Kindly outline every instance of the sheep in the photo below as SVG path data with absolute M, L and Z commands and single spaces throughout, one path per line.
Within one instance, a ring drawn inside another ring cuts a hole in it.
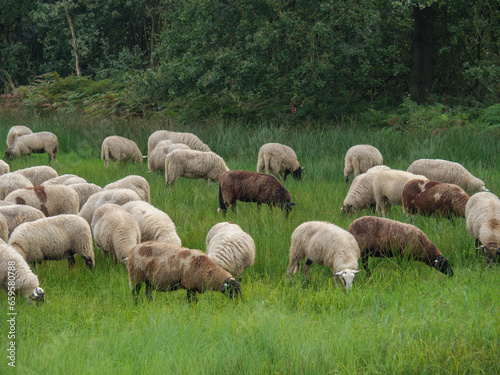
M 401 205 L 401 194 L 404 187 L 405 183 L 411 180 L 416 179 L 428 180 L 424 175 L 416 175 L 412 173 L 400 170 L 388 169 L 389 170 L 384 170 L 377 173 L 373 182 L 373 190 L 376 203 L 376 210 L 379 215 L 386 217 L 391 205 Z
M 9 236 L 16 227 L 24 222 L 28 222 L 37 220 L 46 217 L 43 212 L 35 208 L 30 206 L 12 204 L 10 205 L 0 207 L 0 214 L 7 220 L 8 230 Z
M 114 182 L 108 184 L 104 186 L 103 190 L 118 189 L 127 188 L 137 193 L 142 200 L 149 203 L 151 202 L 150 193 L 150 186 L 148 182 L 144 177 L 136 175 L 130 175 L 125 177 Z
M 187 145 L 193 150 L 208 152 L 210 151 L 210 148 L 205 144 L 195 135 L 191 133 L 176 132 L 164 130 L 158 130 L 151 134 L 148 140 L 148 158 L 151 154 L 151 153 L 158 143 L 163 140 L 169 140 L 175 143 L 182 143 Z
M 428 181 L 416 179 L 408 181 L 404 186 L 401 196 L 403 211 L 406 215 L 409 215 L 418 213 L 422 215 L 430 215 L 435 214 L 439 216 L 451 219 L 455 216 L 461 217 L 465 217 L 465 209 L 469 196 L 463 189 L 456 185 L 452 184 L 443 183 L 436 181 Z
M 71 188 L 76 192 L 79 198 L 79 212 L 83 206 L 87 201 L 92 194 L 99 192 L 103 190 L 103 188 L 95 184 L 91 183 L 79 183 L 75 184 L 67 185 Z
M 241 279 L 244 269 L 253 265 L 255 258 L 255 243 L 253 239 L 248 233 L 244 232 L 240 226 L 236 224 L 227 222 L 221 222 L 214 225 L 207 234 L 206 241 L 206 252 L 210 259 L 216 263 L 235 277 Z
M 240 284 L 230 274 L 210 259 L 207 254 L 199 250 L 193 250 L 164 243 L 149 241 L 137 245 L 130 251 L 127 263 L 130 289 L 134 298 L 138 296 L 143 282 L 146 284 L 146 298 L 151 299 L 152 290 L 167 291 L 181 289 L 186 289 L 188 302 L 197 301 L 196 293 L 203 293 L 208 290 L 220 291 L 232 298 L 241 294 Z
M 29 179 L 34 186 L 40 185 L 46 181 L 59 177 L 57 171 L 53 168 L 49 166 L 35 166 L 33 167 L 25 168 L 14 171 L 13 173 L 20 174 Z
M 101 158 L 104 162 L 106 168 L 108 167 L 110 161 L 115 161 L 115 169 L 117 166 L 119 161 L 130 159 L 136 163 L 143 163 L 143 157 L 141 152 L 139 148 L 135 142 L 129 139 L 119 136 L 109 136 L 103 140 L 101 148 Z
M 6 141 L 7 147 L 11 147 L 14 142 L 18 138 L 23 135 L 31 134 L 33 133 L 31 129 L 25 126 L 21 125 L 17 125 L 11 127 L 8 133 Z
M 66 214 L 56 216 L 43 218 L 38 220 L 21 224 L 12 231 L 9 241 L 9 245 L 19 252 L 28 263 L 40 263 L 44 260 L 60 260 L 67 259 L 70 268 L 76 263 L 74 255 L 79 254 L 90 269 L 94 267 L 95 261 L 91 229 L 88 223 L 82 218 L 76 215 Z
M 25 177 L 21 174 L 19 174 L 12 172 L 8 173 L 0 176 L 0 199 L 4 199 L 9 193 L 15 190 L 23 188 L 33 187 L 33 185 L 29 179 Z
M 372 167 L 383 164 L 383 159 L 382 155 L 378 149 L 373 146 L 365 144 L 352 146 L 346 153 L 345 158 L 344 176 L 346 180 L 346 183 L 348 183 L 350 178 L 350 174 L 354 172 L 354 178 L 360 174 L 365 172 Z
M 270 207 L 279 206 L 285 213 L 286 217 L 296 203 L 291 202 L 291 195 L 283 186 L 276 177 L 266 174 L 262 174 L 255 172 L 239 170 L 224 172 L 219 179 L 219 207 L 218 212 L 222 212 L 225 217 L 228 204 L 232 209 L 234 213 L 236 209 L 236 201 L 239 200 L 245 202 L 256 202 L 258 209 L 264 203 Z
M 453 271 L 449 263 L 448 258 L 444 257 L 435 244 L 431 242 L 424 232 L 415 226 L 389 219 L 372 216 L 365 216 L 355 220 L 348 226 L 347 231 L 353 235 L 357 241 L 360 248 L 361 262 L 367 273 L 371 273 L 368 266 L 368 261 L 369 257 L 391 257 L 401 255 L 421 262 L 447 275 L 453 276 Z
M 466 205 L 465 210 L 466 226 L 468 233 L 474 237 L 477 250 L 483 250 L 484 254 L 487 258 L 489 263 L 495 262 L 500 254 L 500 200 L 495 194 L 488 192 L 480 192 L 472 195 L 469 199 Z
M 282 181 L 286 181 L 288 174 L 291 174 L 294 179 L 301 180 L 302 172 L 304 168 L 299 165 L 296 154 L 293 149 L 286 145 L 275 143 L 267 143 L 262 145 L 259 151 L 258 155 L 257 172 L 271 174 L 275 176 L 278 175 Z
M 0 240 L 6 242 L 8 241 L 9 233 L 9 229 L 7 220 L 0 212 Z
M 388 166 L 380 165 L 371 168 L 366 172 L 355 177 L 352 182 L 341 209 L 342 213 L 349 215 L 360 211 L 366 208 L 371 208 L 375 209 L 376 205 L 376 202 L 373 190 L 373 182 L 377 173 L 383 170 L 391 169 Z
M 0 175 L 3 175 L 10 172 L 10 168 L 9 164 L 4 161 L 0 159 Z
M 6 244 L 0 244 L 0 286 L 8 295 L 9 302 L 14 299 L 16 293 L 22 294 L 28 301 L 44 301 L 45 293 L 43 289 L 39 287 L 39 281 L 37 275 L 35 275 L 21 255 L 13 248 Z
M 185 144 L 181 143 L 173 143 L 169 140 L 165 140 L 159 142 L 148 157 L 148 167 L 149 171 L 153 172 L 158 171 L 164 171 L 165 165 L 165 159 L 167 154 L 176 149 L 186 149 L 190 150 L 191 148 Z
M 138 223 L 141 235 L 141 242 L 152 241 L 167 243 L 178 246 L 181 246 L 181 240 L 177 234 L 175 225 L 168 214 L 148 203 L 143 201 L 131 201 L 122 206 L 127 212 L 131 214 Z
M 351 288 L 355 274 L 359 272 L 358 267 L 358 261 L 360 257 L 360 250 L 358 244 L 355 239 L 350 233 L 334 224 L 323 221 L 309 221 L 303 223 L 296 228 L 292 234 L 289 259 L 289 264 L 287 270 L 287 277 L 290 278 L 291 274 L 300 271 L 300 263 L 302 259 L 307 258 L 306 262 L 304 266 L 304 276 L 307 278 L 310 266 L 314 262 L 320 265 L 324 265 L 332 270 L 336 287 L 339 276 L 343 286 L 347 290 Z
M 172 186 L 176 179 L 180 177 L 191 179 L 204 179 L 209 187 L 212 181 L 218 181 L 221 174 L 229 170 L 222 157 L 212 152 L 208 152 L 193 150 L 177 149 L 169 153 L 165 159 L 165 174 L 166 186 Z
M 440 159 L 420 159 L 415 161 L 408 167 L 407 171 L 412 173 L 426 176 L 429 180 L 433 180 L 441 182 L 454 184 L 459 186 L 469 194 L 471 194 L 482 191 L 489 191 L 485 187 L 484 182 L 471 174 L 468 170 L 458 163 Z
M 141 242 L 141 235 L 139 226 L 134 217 L 120 206 L 115 204 L 106 204 L 97 208 L 94 213 L 91 223 L 91 228 L 96 245 L 102 248 L 104 254 L 110 253 L 114 260 L 126 264 L 129 251 L 136 245 Z
M 100 206 L 104 204 L 111 203 L 122 205 L 130 201 L 141 200 L 141 197 L 134 191 L 130 189 L 110 189 L 108 190 L 103 190 L 99 192 L 92 194 L 88 199 L 86 203 L 82 206 L 78 215 L 85 219 L 88 223 L 90 225 L 94 211 Z
M 47 131 L 19 136 L 14 142 L 5 152 L 4 158 L 10 159 L 14 158 L 18 158 L 24 155 L 28 155 L 32 153 L 47 153 L 49 158 L 49 164 L 52 160 L 57 161 L 58 143 L 58 139 L 56 135 Z
M 8 194 L 5 198 L 5 200 L 21 205 L 27 205 L 38 209 L 43 212 L 47 216 L 53 216 L 63 214 L 78 214 L 80 205 L 78 194 L 73 189 L 68 186 L 60 185 L 48 185 L 46 186 L 38 186 L 16 190 Z
M 41 183 L 41 185 L 71 185 L 76 184 L 87 183 L 87 181 L 83 178 L 79 176 L 72 174 L 64 174 L 47 180 Z

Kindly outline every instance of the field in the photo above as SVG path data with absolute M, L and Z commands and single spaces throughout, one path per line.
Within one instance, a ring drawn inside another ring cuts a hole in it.
M 200 295 L 198 304 L 187 304 L 185 290 L 166 293 L 155 293 L 150 303 L 141 295 L 137 304 L 133 303 L 125 268 L 104 257 L 96 247 L 96 269 L 90 272 L 78 256 L 76 266 L 70 270 L 66 262 L 45 262 L 33 268 L 47 294 L 44 305 L 34 306 L 19 298 L 16 302 L 16 369 L 10 369 L 5 353 L 9 347 L 6 296 L 0 298 L 2 350 L 1 373 L 38 374 L 323 374 L 492 374 L 500 373 L 500 273 L 497 265 L 488 266 L 483 256 L 476 255 L 473 238 L 467 233 L 464 219 L 454 220 L 416 217 L 414 221 L 450 260 L 455 276 L 449 277 L 423 264 L 406 259 L 370 259 L 372 276 L 359 272 L 349 293 L 336 287 L 328 269 L 313 264 L 307 282 L 301 274 L 286 280 L 291 232 L 301 223 L 310 220 L 326 220 L 345 228 L 356 218 L 374 213 L 365 211 L 351 217 L 342 216 L 340 210 L 348 188 L 343 178 L 343 160 L 346 150 L 354 144 L 369 143 L 380 149 L 387 166 L 405 170 L 413 160 L 421 158 L 441 158 L 460 162 L 484 182 L 493 193 L 500 194 L 500 158 L 498 133 L 484 133 L 467 128 L 415 133 L 347 126 L 327 126 L 320 128 L 291 128 L 277 124 L 228 124 L 217 121 L 194 125 L 155 121 L 132 122 L 90 119 L 76 116 L 44 118 L 26 114 L 0 117 L 0 139 L 4 140 L 11 125 L 24 124 L 36 131 L 50 130 L 59 137 L 60 149 L 57 163 L 53 165 L 59 174 L 72 173 L 101 186 L 130 174 L 145 176 L 151 185 L 152 204 L 170 214 L 185 247 L 205 250 L 205 235 L 215 223 L 226 220 L 237 223 L 255 239 L 257 252 L 255 265 L 245 271 L 242 282 L 242 298 L 232 301 L 220 293 L 210 292 Z M 170 188 L 165 188 L 164 175 L 147 173 L 147 165 L 124 164 L 106 169 L 99 157 L 101 141 L 108 135 L 116 134 L 134 139 L 145 155 L 148 135 L 158 129 L 194 132 L 225 160 L 230 169 L 255 170 L 259 146 L 267 142 L 281 142 L 293 147 L 304 169 L 302 182 L 289 179 L 284 183 L 297 205 L 286 219 L 279 209 L 271 210 L 265 206 L 259 211 L 254 204 L 239 203 L 237 215 L 229 211 L 225 219 L 217 212 L 218 184 L 207 187 L 203 181 L 180 179 Z M 11 170 L 47 163 L 47 154 L 12 161 Z M 388 217 L 407 222 L 399 207 L 393 207 Z

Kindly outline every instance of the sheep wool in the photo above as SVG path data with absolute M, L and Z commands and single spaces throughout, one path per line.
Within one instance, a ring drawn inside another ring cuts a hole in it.
M 260 149 L 258 154 L 257 171 L 259 173 L 265 173 L 280 177 L 281 180 L 285 180 L 290 173 L 295 180 L 300 180 L 303 168 L 299 164 L 295 151 L 291 148 L 289 146 L 277 143 L 265 143 Z
M 185 144 L 181 143 L 173 143 L 169 140 L 165 140 L 159 142 L 148 157 L 148 168 L 151 172 L 160 171 L 164 171 L 166 155 L 172 151 L 178 149 L 185 149 L 190 150 L 191 148 Z
M 8 241 L 9 233 L 9 229 L 7 220 L 0 212 L 0 239 L 4 241 L 5 243 Z
M 253 239 L 248 233 L 244 232 L 240 226 L 236 224 L 227 222 L 222 222 L 214 225 L 207 234 L 206 241 L 206 252 L 210 259 L 216 263 L 235 277 L 240 279 L 244 270 L 254 264 L 255 256 L 255 243 Z
M 219 291 L 232 298 L 241 294 L 240 284 L 230 274 L 210 259 L 204 252 L 153 241 L 137 244 L 130 252 L 127 263 L 129 278 L 129 283 L 132 294 L 135 298 L 139 294 L 142 284 L 146 284 L 146 296 L 150 299 L 153 290 L 164 291 L 186 289 L 188 302 L 197 301 L 196 294 L 203 293 L 208 290 Z
M 29 179 L 34 186 L 40 185 L 48 180 L 53 179 L 58 177 L 57 171 L 53 168 L 49 166 L 36 166 L 32 167 L 26 168 L 14 171 L 13 173 L 20 174 Z
M 10 168 L 9 164 L 2 160 L 0 160 L 0 175 L 3 175 L 10 172 Z
M 8 230 L 9 236 L 16 227 L 24 222 L 28 222 L 37 220 L 45 217 L 43 212 L 33 207 L 24 205 L 18 205 L 8 202 L 12 204 L 0 207 L 0 214 L 7 220 Z
M 103 190 L 93 194 L 89 197 L 87 201 L 80 210 L 79 215 L 86 220 L 89 225 L 90 225 L 95 210 L 100 206 L 104 204 L 111 203 L 122 205 L 128 202 L 136 200 L 141 200 L 141 197 L 134 191 L 130 189 L 120 189 L 115 189 Z
M 104 186 L 103 190 L 117 189 L 127 188 L 137 193 L 143 201 L 150 203 L 151 202 L 150 195 L 150 186 L 148 182 L 144 177 L 136 175 L 130 175 L 125 177 L 114 182 L 108 184 Z
M 208 152 L 210 151 L 210 148 L 204 143 L 195 135 L 191 133 L 176 132 L 164 130 L 158 130 L 151 134 L 148 140 L 148 157 L 159 142 L 163 140 L 169 140 L 175 143 L 182 143 L 187 145 L 193 150 Z
M 21 174 L 19 174 L 14 172 L 10 172 L 0 176 L 0 199 L 3 200 L 9 193 L 18 189 L 33 187 L 33 185 L 30 180 Z
M 345 158 L 344 176 L 347 184 L 349 182 L 350 176 L 353 172 L 355 177 L 362 173 L 364 173 L 369 169 L 374 166 L 381 165 L 383 164 L 383 159 L 382 155 L 378 149 L 373 146 L 365 144 L 352 146 L 346 153 Z
M 25 126 L 21 125 L 17 125 L 11 127 L 8 133 L 6 141 L 7 147 L 11 147 L 14 142 L 18 138 L 23 135 L 31 134 L 33 133 L 31 129 Z
M 70 185 L 83 183 L 87 183 L 87 181 L 83 178 L 79 176 L 72 174 L 62 174 L 64 175 L 57 176 L 53 178 L 51 178 L 43 182 L 41 185 Z
M 71 188 L 76 192 L 79 198 L 79 212 L 83 206 L 87 201 L 92 194 L 99 192 L 103 190 L 103 188 L 95 184 L 91 183 L 76 183 L 78 184 L 73 184 L 67 185 Z
M 106 169 L 109 165 L 110 161 L 115 161 L 115 169 L 117 166 L 119 161 L 130 159 L 136 163 L 143 163 L 143 157 L 141 152 L 139 148 L 135 142 L 131 140 L 124 137 L 114 135 L 108 137 L 103 140 L 101 148 L 101 158 L 104 162 Z
M 56 135 L 47 131 L 41 132 L 23 135 L 17 138 L 11 146 L 5 151 L 5 158 L 11 159 L 14 158 L 18 158 L 24 155 L 29 155 L 33 153 L 47 153 L 49 158 L 49 164 L 53 158 L 56 162 L 58 149 L 58 139 Z
M 351 288 L 355 274 L 359 272 L 358 267 L 358 261 L 360 257 L 360 250 L 357 242 L 352 234 L 332 223 L 321 221 L 311 221 L 302 223 L 292 232 L 289 261 L 289 265 L 287 269 L 287 277 L 289 278 L 292 273 L 297 273 L 300 269 L 300 263 L 303 258 L 307 259 L 303 269 L 306 279 L 310 267 L 313 262 L 330 268 L 335 279 L 335 285 L 340 277 L 343 286 L 346 290 Z

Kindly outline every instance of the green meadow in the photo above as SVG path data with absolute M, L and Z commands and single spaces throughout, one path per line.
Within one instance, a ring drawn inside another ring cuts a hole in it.
M 396 169 L 406 169 L 412 161 L 421 158 L 440 158 L 460 162 L 472 173 L 483 180 L 490 191 L 500 195 L 500 134 L 467 127 L 409 132 L 384 128 L 363 127 L 354 123 L 296 127 L 283 123 L 254 124 L 213 120 L 197 123 L 186 123 L 156 119 L 135 121 L 94 119 L 76 115 L 45 117 L 25 113 L 3 115 L 0 119 L 0 153 L 4 154 L 6 134 L 11 126 L 23 124 L 35 131 L 49 130 L 56 134 L 60 143 L 58 161 L 52 165 L 60 174 L 71 173 L 102 186 L 130 174 L 142 175 L 150 182 L 152 203 L 170 216 L 185 247 L 205 250 L 205 237 L 212 226 L 221 221 L 234 221 L 253 237 L 256 244 L 256 263 L 246 270 L 241 281 L 242 297 L 232 301 L 221 293 L 209 292 L 199 295 L 199 303 L 188 304 L 185 290 L 155 294 L 149 303 L 141 292 L 137 305 L 133 302 L 125 267 L 114 263 L 96 247 L 96 268 L 89 271 L 77 255 L 77 265 L 70 270 L 66 261 L 46 261 L 32 268 L 46 293 L 45 304 L 31 305 L 21 298 L 16 299 L 15 369 L 8 366 L 8 306 L 5 292 L 0 300 L 2 351 L 0 373 L 39 374 L 387 374 L 500 374 L 500 271 L 497 265 L 488 265 L 484 257 L 476 252 L 473 238 L 467 233 L 465 219 L 450 220 L 415 216 L 413 223 L 424 231 L 450 261 L 455 276 L 449 277 L 421 263 L 406 259 L 370 259 L 371 278 L 362 270 L 355 278 L 353 288 L 348 292 L 336 286 L 329 270 L 314 263 L 306 281 L 302 274 L 286 279 L 291 234 L 298 225 L 309 220 L 327 220 L 345 229 L 355 218 L 375 213 L 365 210 L 350 217 L 342 216 L 340 209 L 349 187 L 343 177 L 344 154 L 351 145 L 366 143 L 376 146 L 384 157 L 384 164 Z M 283 143 L 293 147 L 304 170 L 302 182 L 288 178 L 284 183 L 296 204 L 287 219 L 280 210 L 239 202 L 236 214 L 229 210 L 225 218 L 218 213 L 218 185 L 207 186 L 202 180 L 178 179 L 171 188 L 166 188 L 164 174 L 148 173 L 147 163 L 110 165 L 107 170 L 100 158 L 100 144 L 107 135 L 122 135 L 135 141 L 145 156 L 149 134 L 158 129 L 193 132 L 225 160 L 230 169 L 255 170 L 259 146 L 268 142 Z M 47 154 L 38 154 L 10 162 L 11 170 L 47 164 Z M 389 214 L 392 219 L 408 222 L 399 206 L 393 206 Z

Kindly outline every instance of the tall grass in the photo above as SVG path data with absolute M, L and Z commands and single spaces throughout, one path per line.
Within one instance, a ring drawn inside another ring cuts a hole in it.
M 16 368 L 21 374 L 104 374 L 108 373 L 139 374 L 239 374 L 295 373 L 302 374 L 388 374 L 436 373 L 441 374 L 491 374 L 499 372 L 500 328 L 500 274 L 497 266 L 487 266 L 485 259 L 475 254 L 473 238 L 467 233 L 463 218 L 454 221 L 432 218 L 415 217 L 413 223 L 422 229 L 450 260 L 456 275 L 450 278 L 423 264 L 406 259 L 370 259 L 372 276 L 359 272 L 350 293 L 336 287 L 328 269 L 312 265 L 308 281 L 299 274 L 288 280 L 285 275 L 292 231 L 303 221 L 326 220 L 345 228 L 357 217 L 373 213 L 368 210 L 350 218 L 339 214 L 348 187 L 343 180 L 343 155 L 351 145 L 368 142 L 380 148 L 387 166 L 405 169 L 415 159 L 423 157 L 448 159 L 460 162 L 474 174 L 484 179 L 489 190 L 500 193 L 498 135 L 452 131 L 435 134 L 411 134 L 334 126 L 311 129 L 291 129 L 284 126 L 249 125 L 244 123 L 164 124 L 164 128 L 193 132 L 225 159 L 231 169 L 255 170 L 258 147 L 267 142 L 281 142 L 293 147 L 305 168 L 302 183 L 289 178 L 285 183 L 297 205 L 286 220 L 281 211 L 239 202 L 236 214 L 229 210 L 226 219 L 217 214 L 218 190 L 216 183 L 207 188 L 203 181 L 180 179 L 167 190 L 163 174 L 147 173 L 147 165 L 123 164 L 105 169 L 99 157 L 100 142 L 108 135 L 119 134 L 135 140 L 145 154 L 148 134 L 163 127 L 159 120 L 130 123 L 99 120 L 71 116 L 50 118 L 8 117 L 0 118 L 0 139 L 4 139 L 10 126 L 23 123 L 36 131 L 49 130 L 57 134 L 61 143 L 58 161 L 54 166 L 60 174 L 73 173 L 101 186 L 129 174 L 145 175 L 151 186 L 152 203 L 171 215 L 184 246 L 205 250 L 205 235 L 215 223 L 224 220 L 236 222 L 255 239 L 257 252 L 255 265 L 245 271 L 242 281 L 242 298 L 232 301 L 220 293 L 211 292 L 201 295 L 197 304 L 187 304 L 185 291 L 156 293 L 150 303 L 141 295 L 137 304 L 132 301 L 126 269 L 107 258 L 96 248 L 96 270 L 88 271 L 79 257 L 73 270 L 64 262 L 45 262 L 33 268 L 46 292 L 46 303 L 33 307 L 19 297 L 17 304 Z M 12 161 L 11 170 L 47 163 L 47 154 Z M 1 297 L 0 309 L 4 314 L 0 328 L 6 333 L 7 301 Z M 406 221 L 399 206 L 390 210 L 390 218 Z M 1 373 L 9 372 L 5 357 L 0 365 Z M 7 349 L 8 341 L 5 337 L 2 349 Z

